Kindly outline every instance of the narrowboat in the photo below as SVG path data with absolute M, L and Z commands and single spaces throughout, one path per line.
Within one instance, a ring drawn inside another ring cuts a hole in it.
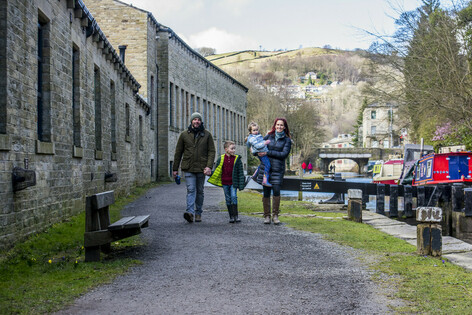
M 373 183 L 388 184 L 392 185 L 393 184 L 398 184 L 402 172 L 404 159 L 390 159 L 385 162 L 381 165 L 380 172 L 373 177 Z
M 399 183 L 402 185 L 412 185 L 414 173 L 415 173 L 415 168 L 417 161 L 426 155 L 434 153 L 434 148 L 430 145 L 423 145 L 423 146 L 416 144 L 406 144 L 404 148 L 404 159 L 402 173 L 400 177 Z
M 468 151 L 459 151 L 461 152 L 438 153 L 431 153 L 419 159 L 415 165 L 415 170 L 413 178 L 412 185 L 416 186 L 423 185 L 434 185 L 448 183 L 461 183 L 472 184 L 472 152 Z

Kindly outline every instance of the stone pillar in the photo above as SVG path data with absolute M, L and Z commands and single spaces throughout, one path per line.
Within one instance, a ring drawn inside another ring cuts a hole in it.
M 437 207 L 418 207 L 416 210 L 416 220 L 420 222 L 417 226 L 417 253 L 420 255 L 431 255 L 436 257 L 442 255 L 442 229 L 440 223 L 442 219 L 442 209 Z
M 412 186 L 409 185 L 405 185 L 404 188 L 404 210 L 403 215 L 407 218 L 409 218 L 413 217 L 413 208 L 412 210 L 413 204 L 413 195 Z
M 355 222 L 362 223 L 362 190 L 356 189 L 349 189 L 348 192 L 348 207 L 347 209 L 348 219 Z
M 385 213 L 385 184 L 378 184 L 377 186 L 376 205 L 376 213 L 378 213 L 384 215 Z
M 389 217 L 398 217 L 398 185 L 390 185 L 390 206 Z

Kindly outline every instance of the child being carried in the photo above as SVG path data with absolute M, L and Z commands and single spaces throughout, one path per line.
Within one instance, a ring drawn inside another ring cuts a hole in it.
M 271 140 L 264 140 L 262 136 L 259 132 L 259 127 L 256 122 L 251 122 L 248 126 L 249 133 L 246 139 L 247 145 L 251 149 L 251 153 L 254 154 L 261 152 L 268 152 L 267 144 L 269 144 Z M 261 163 L 264 167 L 264 173 L 262 185 L 269 187 L 273 186 L 269 182 L 269 174 L 271 166 L 269 158 L 265 155 L 261 157 L 259 155 L 258 157 Z M 252 177 L 255 179 L 260 169 L 260 165 Z

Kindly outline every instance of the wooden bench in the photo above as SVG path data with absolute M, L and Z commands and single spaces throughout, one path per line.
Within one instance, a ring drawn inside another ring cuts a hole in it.
M 149 219 L 149 215 L 135 216 L 125 217 L 110 225 L 109 210 L 109 206 L 114 203 L 114 191 L 109 191 L 86 197 L 86 211 L 84 240 L 85 254 L 85 261 L 100 261 L 100 251 L 106 252 L 110 252 L 112 242 L 141 233 L 141 228 L 148 227 Z

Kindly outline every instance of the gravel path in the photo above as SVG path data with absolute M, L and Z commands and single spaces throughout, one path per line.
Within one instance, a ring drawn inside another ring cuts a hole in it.
M 150 190 L 147 194 L 125 208 L 123 215 L 151 213 L 149 228 L 144 229 L 142 235 L 148 244 L 132 251 L 131 255 L 143 261 L 143 265 L 137 266 L 125 275 L 118 277 L 113 283 L 96 288 L 79 298 L 73 305 L 57 314 L 311 314 L 382 314 L 389 313 L 388 303 L 393 303 L 386 296 L 385 290 L 370 280 L 370 272 L 356 258 L 357 253 L 353 250 L 321 239 L 319 235 L 293 230 L 284 226 L 264 225 L 261 218 L 241 217 L 242 223 L 229 225 L 227 212 L 220 212 L 220 203 L 224 198 L 222 188 L 205 187 L 203 222 L 190 224 L 183 219 L 185 199 L 185 185 L 168 184 Z

